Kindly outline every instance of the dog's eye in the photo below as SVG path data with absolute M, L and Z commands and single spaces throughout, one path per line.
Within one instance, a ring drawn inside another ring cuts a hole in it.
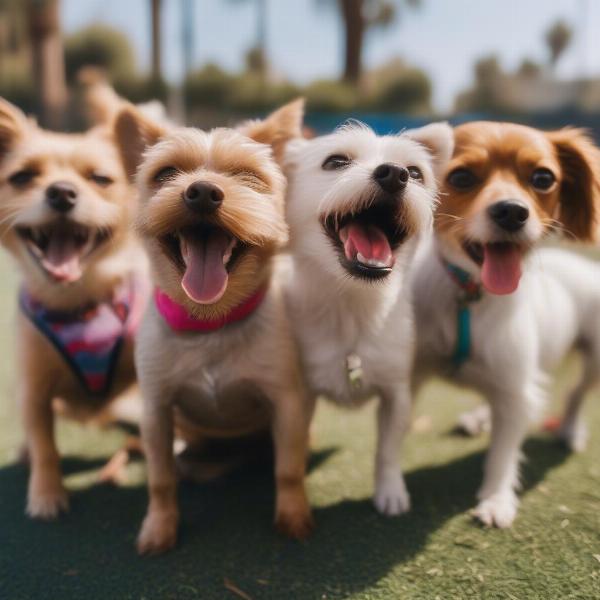
M 154 175 L 153 180 L 157 183 L 163 183 L 173 179 L 177 176 L 178 172 L 177 168 L 170 166 L 168 166 L 161 169 Z
M 237 170 L 234 170 L 230 173 L 235 177 L 236 177 L 245 185 L 255 188 L 263 189 L 267 187 L 267 184 L 263 178 L 256 172 L 252 170 L 248 169 L 241 169 Z
M 339 154 L 335 154 L 326 158 L 322 165 L 322 170 L 336 170 L 340 169 L 345 168 L 351 164 L 351 159 L 347 156 Z
M 8 180 L 11 184 L 17 187 L 23 186 L 31 182 L 38 174 L 37 172 L 33 170 L 24 169 L 11 174 Z
M 113 183 L 113 179 L 107 176 L 97 173 L 91 173 L 89 177 L 91 181 L 103 187 L 107 187 Z
M 412 179 L 423 182 L 422 181 L 424 180 L 423 174 L 420 168 L 416 166 L 409 166 L 408 169 L 409 175 Z
M 465 190 L 470 188 L 477 184 L 477 178 L 472 171 L 465 168 L 457 168 L 448 175 L 447 180 L 450 185 L 458 189 Z
M 553 186 L 556 181 L 554 174 L 548 169 L 544 168 L 538 168 L 532 173 L 531 178 L 531 183 L 533 187 L 539 190 L 543 191 L 547 191 Z

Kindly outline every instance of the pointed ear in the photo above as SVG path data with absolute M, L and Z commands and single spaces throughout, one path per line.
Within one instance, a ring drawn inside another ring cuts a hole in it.
M 452 128 L 447 122 L 438 122 L 420 128 L 407 131 L 406 135 L 424 146 L 432 156 L 434 173 L 439 182 L 447 164 L 451 158 L 454 150 L 454 133 Z
M 29 124 L 27 117 L 20 109 L 2 98 L 0 98 L 0 161 L 23 136 Z
M 565 128 L 558 131 L 546 134 L 554 146 L 563 172 L 563 178 L 560 191 L 560 206 L 559 219 L 567 231 L 574 235 L 578 239 L 584 241 L 595 241 L 598 237 L 598 224 L 600 209 L 600 151 L 583 129 Z
M 281 163 L 286 145 L 289 140 L 302 136 L 302 126 L 305 102 L 303 98 L 299 98 L 285 105 L 269 115 L 266 119 L 262 120 L 249 121 L 240 125 L 238 129 L 243 133 L 255 141 L 272 146 L 274 156 L 277 162 Z
M 148 118 L 133 106 L 127 106 L 118 113 L 114 126 L 115 139 L 128 177 L 133 180 L 139 165 L 142 161 L 144 151 L 158 142 L 166 134 L 166 130 L 161 126 Z

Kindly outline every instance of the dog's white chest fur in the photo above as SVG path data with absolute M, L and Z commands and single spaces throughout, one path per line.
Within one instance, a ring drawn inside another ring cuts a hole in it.
M 287 348 L 279 345 L 279 336 L 265 334 L 261 325 L 277 318 L 276 306 L 267 298 L 257 312 L 246 322 L 229 325 L 217 332 L 203 333 L 176 333 L 168 327 L 154 306 L 150 307 L 139 335 L 136 361 L 139 370 L 144 373 L 142 384 L 145 389 L 165 389 L 183 415 L 201 427 L 219 430 L 248 430 L 266 425 L 269 418 L 269 396 L 281 380 L 281 374 L 287 367 L 282 365 L 288 356 Z
M 357 287 L 349 293 L 340 293 L 327 282 L 327 278 L 313 272 L 310 278 L 297 272 L 288 291 L 288 299 L 294 319 L 295 333 L 300 345 L 304 371 L 309 387 L 314 394 L 322 394 L 338 403 L 347 405 L 360 404 L 379 392 L 381 387 L 402 379 L 407 375 L 412 354 L 412 326 L 411 311 L 402 291 L 397 295 L 400 286 L 392 286 L 393 293 L 383 288 L 379 294 L 373 289 L 361 290 Z

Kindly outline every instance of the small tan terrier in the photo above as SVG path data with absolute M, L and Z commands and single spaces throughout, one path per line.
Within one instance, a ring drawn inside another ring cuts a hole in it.
M 237 129 L 216 129 L 206 132 L 191 128 L 166 128 L 156 125 L 132 108 L 121 112 L 115 128 L 127 170 L 136 177 L 141 203 L 137 224 L 149 256 L 156 287 L 154 297 L 141 324 L 136 351 L 136 363 L 144 403 L 142 431 L 149 472 L 149 507 L 137 541 L 139 553 L 159 553 L 175 545 L 179 516 L 176 495 L 176 472 L 173 450 L 174 427 L 184 437 L 192 432 L 207 439 L 244 436 L 271 430 L 274 444 L 276 487 L 275 523 L 280 531 L 294 538 L 304 538 L 313 526 L 304 486 L 308 431 L 312 407 L 302 387 L 297 357 L 281 294 L 281 276 L 273 258 L 289 237 L 284 215 L 285 180 L 278 165 L 287 139 L 299 136 L 304 104 L 299 100 L 278 110 L 265 120 L 245 123 Z
M 19 379 L 19 401 L 23 416 L 27 449 L 31 469 L 26 510 L 31 517 L 49 519 L 68 509 L 68 497 L 62 482 L 58 453 L 53 433 L 55 409 L 59 402 L 67 414 L 81 418 L 97 416 L 118 396 L 129 390 L 135 381 L 132 335 L 145 305 L 146 258 L 132 236 L 130 222 L 134 198 L 108 123 L 100 124 L 81 134 L 62 134 L 42 130 L 16 107 L 0 98 L 0 242 L 16 260 L 22 276 L 17 327 Z

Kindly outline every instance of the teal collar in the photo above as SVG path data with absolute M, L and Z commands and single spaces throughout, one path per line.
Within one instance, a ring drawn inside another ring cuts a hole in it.
M 452 360 L 455 367 L 458 368 L 470 357 L 471 351 L 471 317 L 470 304 L 479 301 L 482 293 L 480 284 L 476 283 L 468 272 L 456 265 L 450 263 L 442 258 L 442 262 L 447 272 L 456 285 L 461 289 L 457 305 L 457 333 L 456 344 Z

